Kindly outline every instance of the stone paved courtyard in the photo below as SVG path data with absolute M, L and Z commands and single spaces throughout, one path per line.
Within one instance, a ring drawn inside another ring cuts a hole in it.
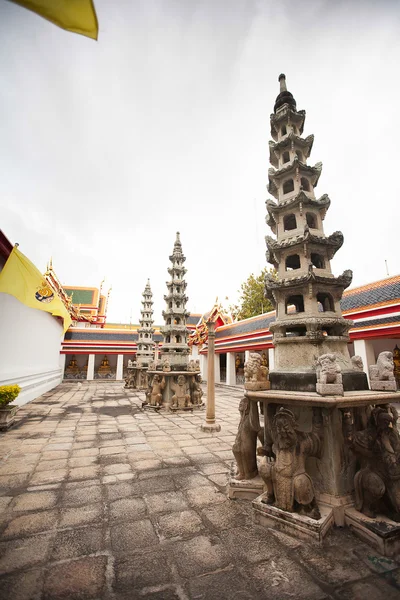
M 77 384 L 68 382 L 20 409 L 18 424 L 9 432 L 0 434 L 0 505 L 1 509 L 0 578 L 0 598 L 16 600 L 63 599 L 133 600 L 140 597 L 154 600 L 217 599 L 320 600 L 325 599 L 392 600 L 400 598 L 400 564 L 379 555 L 346 530 L 334 530 L 322 549 L 252 524 L 250 502 L 228 500 L 225 493 L 228 470 L 233 457 L 231 451 L 239 416 L 237 408 L 241 395 L 241 390 L 218 387 L 216 394 L 217 416 L 222 428 L 220 433 L 211 435 L 198 430 L 205 413 L 159 414 L 141 412 L 142 394 L 124 390 L 122 384 L 108 383 Z

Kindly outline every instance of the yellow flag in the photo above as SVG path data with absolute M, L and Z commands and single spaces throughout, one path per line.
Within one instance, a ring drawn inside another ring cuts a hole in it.
M 38 14 L 60 27 L 69 31 L 81 34 L 93 39 L 97 40 L 98 36 L 98 23 L 94 5 L 92 0 L 10 0 Z
M 48 312 L 55 316 L 61 317 L 64 322 L 64 333 L 68 328 L 72 321 L 68 312 L 60 298 L 53 290 L 40 272 L 28 258 L 15 247 L 14 247 L 3 269 L 0 273 L 0 292 L 10 294 L 16 298 L 22 303 L 29 307 Z

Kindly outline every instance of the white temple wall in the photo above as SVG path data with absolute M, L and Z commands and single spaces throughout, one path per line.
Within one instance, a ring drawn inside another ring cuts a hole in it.
M 57 386 L 63 380 L 63 369 L 60 363 L 60 352 L 63 335 L 63 328 L 61 322 L 48 313 L 28 307 L 9 294 L 0 293 L 0 385 L 8 385 L 17 384 L 21 387 L 21 391 L 15 403 L 19 405 L 23 405 Z

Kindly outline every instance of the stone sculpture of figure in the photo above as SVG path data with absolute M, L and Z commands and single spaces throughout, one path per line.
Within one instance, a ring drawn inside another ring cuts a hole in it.
M 355 493 L 355 508 L 369 517 L 374 518 L 377 512 L 394 516 L 398 520 L 400 512 L 400 438 L 396 423 L 398 416 L 396 409 L 389 405 L 382 405 L 372 409 L 367 428 L 351 435 L 348 439 L 353 450 L 360 460 L 361 468 L 356 474 L 354 479 Z
M 281 407 L 272 419 L 269 435 L 270 439 L 266 441 L 265 450 L 266 455 L 261 462 L 259 472 L 267 487 L 267 498 L 262 501 L 289 512 L 298 512 L 314 519 L 320 519 L 320 513 L 316 503 L 313 485 L 310 476 L 306 473 L 305 464 L 307 456 L 320 457 L 322 446 L 322 420 L 320 409 L 313 409 L 313 421 L 311 434 L 297 431 L 295 416 L 289 409 Z M 275 462 L 267 462 L 267 456 L 275 458 Z
M 354 370 L 359 371 L 363 371 L 364 367 L 363 365 L 363 361 L 361 356 L 356 355 L 352 357 L 351 358 L 352 365 Z
M 190 360 L 188 364 L 188 371 L 193 372 L 197 371 L 196 364 L 194 360 Z
M 268 368 L 262 365 L 262 357 L 257 353 L 250 353 L 249 357 L 244 367 L 245 381 L 247 383 L 266 382 L 268 377 Z
M 256 448 L 257 438 L 261 428 L 259 422 L 257 403 L 250 401 L 246 396 L 240 401 L 239 408 L 241 417 L 236 438 L 232 448 L 233 453 L 235 457 L 237 465 L 237 475 L 234 477 L 238 480 L 248 480 L 252 479 L 258 475 L 258 471 L 256 453 Z
M 369 366 L 370 384 L 371 390 L 396 391 L 396 383 L 394 373 L 394 368 L 393 355 L 391 351 L 386 351 L 379 354 L 376 365 Z
M 200 374 L 199 374 L 192 376 L 191 389 L 191 400 L 192 404 L 197 406 L 202 404 L 202 400 L 201 400 L 203 393 L 203 391 L 201 385 L 202 379 Z
M 186 379 L 184 375 L 179 375 L 176 383 L 171 383 L 171 388 L 174 393 L 172 397 L 172 408 L 177 408 L 181 409 L 191 405 L 190 400 L 190 396 L 187 392 L 186 383 Z
M 131 359 L 128 359 L 128 363 L 127 366 L 128 368 L 132 368 L 133 367 L 133 363 Z
M 166 384 L 165 377 L 161 377 L 161 375 L 154 375 L 152 383 L 149 390 L 149 404 L 152 406 L 162 406 L 162 393 L 164 389 Z
M 319 395 L 330 395 L 332 394 L 343 395 L 343 388 L 341 368 L 336 355 L 333 353 L 328 353 L 320 356 L 317 360 L 316 373 L 317 379 L 316 390 Z
M 149 371 L 155 371 L 156 369 L 156 361 L 154 360 L 150 362 L 148 368 Z
M 165 359 L 162 364 L 162 370 L 165 372 L 170 372 L 171 370 L 171 368 L 170 363 L 168 359 Z
M 320 356 L 317 360 L 317 368 L 316 372 L 317 376 L 317 382 L 323 384 L 342 384 L 342 378 L 341 369 L 335 354 L 329 353 Z

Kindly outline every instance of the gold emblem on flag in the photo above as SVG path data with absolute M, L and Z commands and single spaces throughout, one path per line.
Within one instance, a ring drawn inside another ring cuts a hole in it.
M 52 290 L 46 281 L 42 281 L 41 286 L 37 288 L 37 290 L 35 294 L 36 299 L 40 302 L 49 303 L 54 299 L 54 294 Z

